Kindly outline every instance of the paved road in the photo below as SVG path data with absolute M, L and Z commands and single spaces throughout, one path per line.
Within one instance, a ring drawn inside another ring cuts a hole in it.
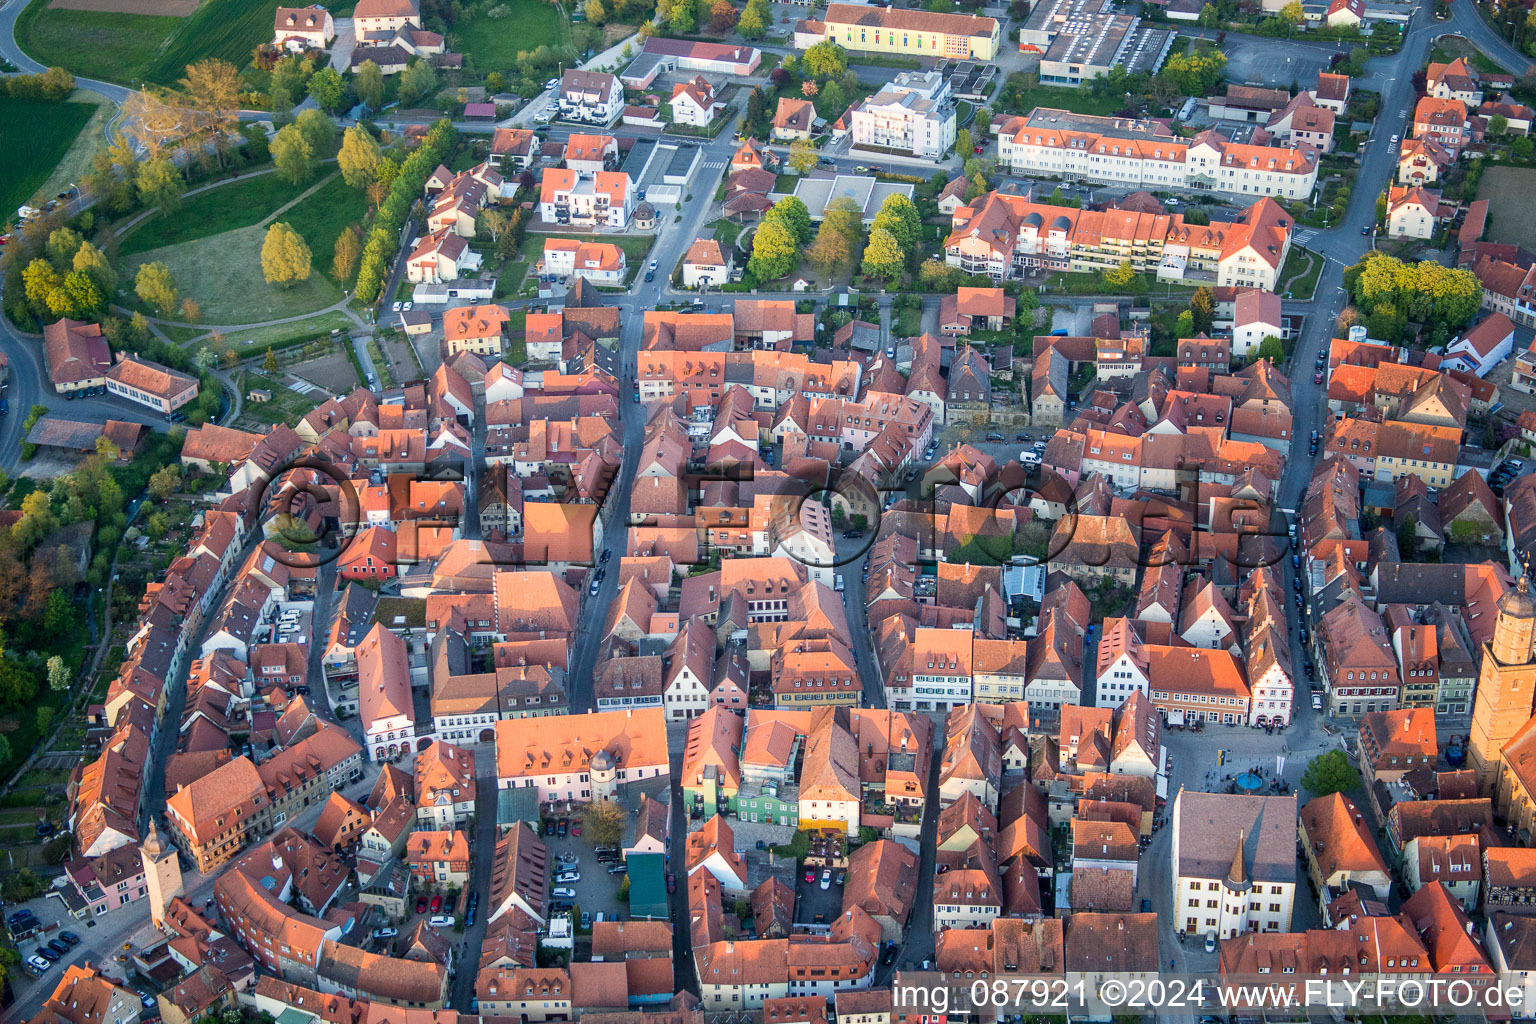
M 46 70 L 44 66 L 31 58 L 21 50 L 15 39 L 15 21 L 28 4 L 29 0 L 10 0 L 0 10 L 0 54 L 25 73 L 34 73 Z M 120 105 L 130 94 L 131 90 L 123 86 L 91 79 L 76 77 L 76 86 L 95 92 Z

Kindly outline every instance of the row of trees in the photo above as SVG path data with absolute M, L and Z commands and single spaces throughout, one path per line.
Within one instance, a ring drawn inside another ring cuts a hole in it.
M 814 231 L 806 204 L 792 196 L 781 200 L 767 213 L 755 232 L 747 272 L 757 282 L 776 280 L 794 272 L 803 256 L 820 273 L 834 277 L 858 263 L 866 276 L 889 281 L 901 278 L 920 254 L 921 219 L 915 204 L 902 194 L 887 197 L 865 237 L 861 208 L 850 199 L 842 196 L 827 203 L 819 229 Z
M 0 77 L 0 96 L 9 96 L 13 98 L 59 101 L 69 97 L 75 86 L 74 76 L 65 69 L 54 67 L 41 73 Z
M 448 155 L 456 140 L 456 133 L 450 122 L 445 119 L 434 124 L 419 147 L 406 158 L 390 187 L 388 196 L 377 210 L 374 224 L 364 245 L 359 268 L 356 293 L 364 302 L 372 302 L 377 298 L 383 283 L 390 257 L 395 251 L 401 229 L 422 192 L 427 177 Z

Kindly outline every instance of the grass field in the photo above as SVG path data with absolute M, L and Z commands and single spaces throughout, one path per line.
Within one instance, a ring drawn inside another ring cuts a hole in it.
M 339 174 L 317 191 L 285 212 L 279 219 L 287 223 L 301 234 L 311 249 L 313 268 L 330 276 L 336 241 L 345 228 L 361 221 L 367 209 L 367 198 L 361 190 L 349 187 Z
M 1484 237 L 1493 241 L 1530 247 L 1536 244 L 1536 204 L 1532 204 L 1528 197 L 1536 191 L 1536 169 L 1495 166 L 1486 168 L 1479 182 L 1478 197 L 1490 200 L 1488 227 Z
M 1094 96 L 1084 89 L 1045 86 L 1038 86 L 1032 89 L 1019 90 L 1019 99 L 1006 109 L 1028 111 L 1038 107 L 1045 107 L 1070 110 L 1082 114 L 1109 116 L 1126 105 L 1122 95 L 1108 96 Z
M 155 261 L 166 263 L 182 296 L 194 298 L 201 306 L 203 324 L 246 324 L 294 316 L 321 309 L 342 299 L 341 289 L 318 271 L 300 285 L 282 290 L 265 283 L 260 264 L 260 251 L 267 229 L 253 225 L 194 241 L 141 252 L 123 261 L 123 280 L 130 283 L 140 264 Z
M 44 184 L 59 161 L 70 149 L 80 132 L 97 108 L 91 103 L 55 102 L 0 97 L 0 139 L 8 139 L 13 143 L 0 147 L 0 219 L 6 219 Z
M 535 50 L 540 45 L 555 46 L 569 44 L 570 30 L 563 8 L 543 0 L 497 0 L 490 8 L 506 7 L 511 11 L 505 18 L 493 18 L 483 9 L 473 17 L 451 27 L 460 40 L 459 48 L 480 72 L 499 70 L 504 72 L 513 69 L 518 52 Z M 265 31 L 270 34 L 270 24 Z
M 246 330 L 230 332 L 221 337 L 216 345 L 210 340 L 199 341 L 190 347 L 189 352 L 213 346 L 221 358 L 228 349 L 234 348 L 242 357 L 250 355 L 252 351 L 264 351 L 269 346 L 281 346 L 297 338 L 310 339 L 327 335 L 334 328 L 345 329 L 353 325 L 343 312 L 332 311 L 299 321 Z
M 104 130 L 117 108 L 113 103 L 97 93 L 86 90 L 76 90 L 70 100 L 92 104 L 96 109 L 74 140 L 73 144 L 55 166 L 42 190 L 46 194 L 51 195 L 63 190 L 71 184 L 81 182 L 88 171 L 91 158 L 97 149 L 105 145 Z
M 208 237 L 227 231 L 256 224 L 299 193 L 278 175 L 273 173 L 249 177 L 185 199 L 178 209 L 169 217 L 154 216 L 146 219 L 120 239 L 120 253 L 125 256 Z
M 64 67 L 77 75 L 126 83 L 142 77 L 165 43 L 188 19 L 181 18 L 48 8 L 48 0 L 34 0 L 17 19 L 16 33 L 18 41 L 27 53 L 45 65 Z
M 168 85 L 178 82 L 188 64 L 207 57 L 222 58 L 240 68 L 246 67 L 256 44 L 270 40 L 278 0 L 206 0 L 187 18 L 51 8 L 48 0 L 34 0 L 17 19 L 17 37 L 27 52 L 45 65 L 62 66 L 78 75 L 128 84 L 141 80 Z
M 1293 246 L 1278 279 L 1279 286 L 1276 290 L 1282 293 L 1285 297 L 1303 300 L 1312 298 L 1324 262 L 1321 257 L 1299 246 Z

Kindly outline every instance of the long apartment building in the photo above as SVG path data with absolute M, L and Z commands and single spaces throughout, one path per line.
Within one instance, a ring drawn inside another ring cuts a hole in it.
M 847 50 L 888 53 L 928 57 L 989 61 L 995 58 L 999 48 L 1001 27 L 996 19 L 976 15 L 876 7 L 862 4 L 830 3 L 821 19 L 802 21 L 795 26 L 794 48 L 802 50 L 824 41 L 833 41 Z
M 1274 200 L 1257 199 L 1236 222 L 1213 221 L 1208 225 L 1189 225 L 1181 214 L 1153 213 L 1113 208 L 1101 211 L 1071 209 L 1035 202 L 1030 197 L 993 191 L 954 211 L 950 236 L 945 241 L 946 262 L 972 274 L 986 274 L 998 280 L 1021 276 L 1028 270 L 1095 272 L 1129 262 L 1136 271 L 1155 274 L 1160 280 L 1273 290 L 1290 247 L 1293 220 Z
M 1188 140 L 1174 135 L 1166 124 L 1155 120 L 1087 115 L 1053 108 L 1036 108 L 1028 116 L 1011 119 L 998 132 L 1000 161 L 1019 174 L 1056 176 L 1064 179 L 1093 181 L 1142 189 L 1184 189 L 1256 197 L 1261 195 L 1303 200 L 1313 192 L 1318 168 L 1318 154 L 1312 146 L 1282 147 L 1237 143 L 1211 129 Z

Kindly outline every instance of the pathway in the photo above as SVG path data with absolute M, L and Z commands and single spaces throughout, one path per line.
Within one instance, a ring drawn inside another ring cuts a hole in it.
M 181 199 L 185 199 L 211 190 L 255 177 L 275 173 L 277 168 L 273 166 L 221 179 L 199 186 L 183 193 Z M 146 209 L 135 215 L 128 221 L 113 228 L 114 237 L 120 242 L 128 234 L 145 220 L 159 212 L 154 209 Z M 335 176 L 340 171 L 332 173 L 302 194 L 278 209 L 272 216 L 276 216 L 310 194 Z M 320 165 L 335 163 L 335 157 L 320 161 Z M 268 217 L 257 226 L 264 225 L 272 218 Z

